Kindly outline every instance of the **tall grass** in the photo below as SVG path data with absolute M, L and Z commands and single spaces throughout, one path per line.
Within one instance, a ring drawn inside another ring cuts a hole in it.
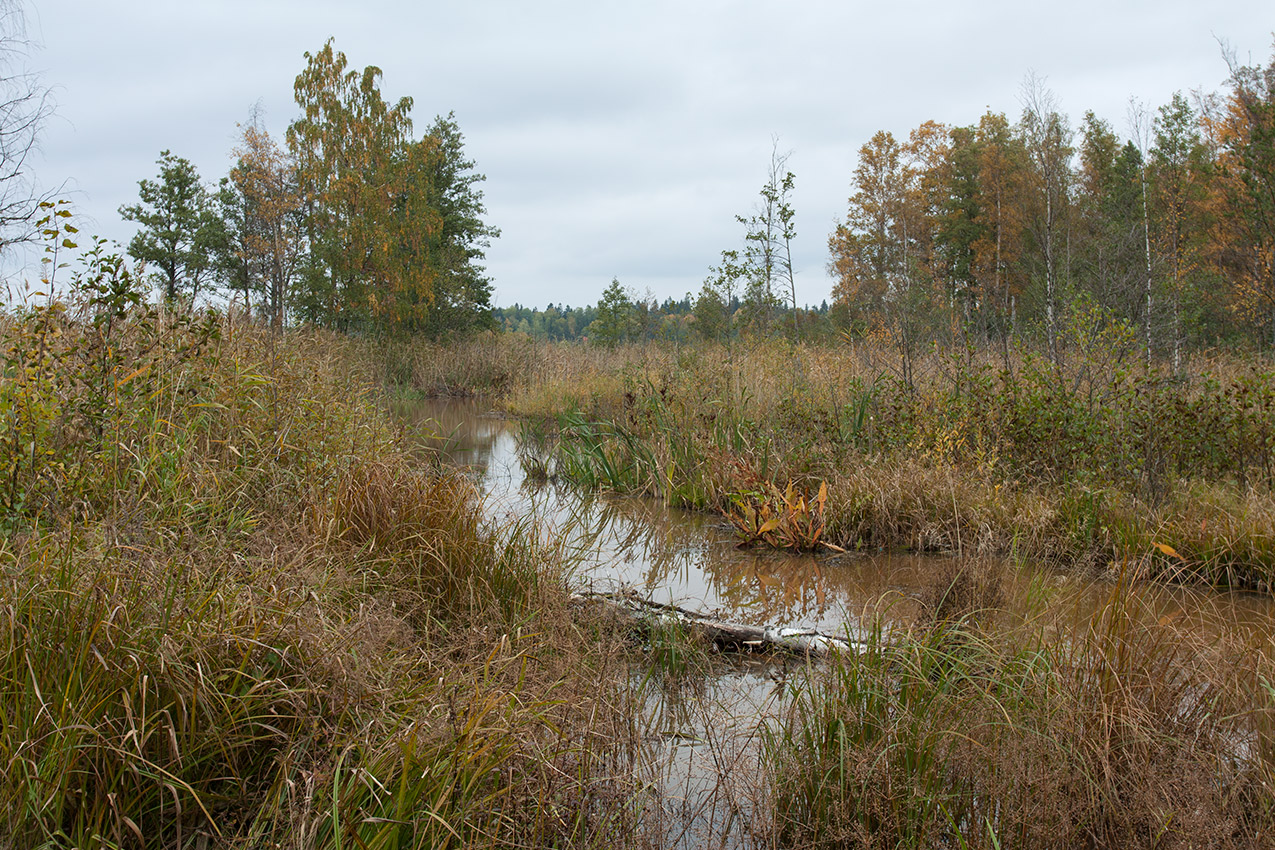
M 503 394 L 509 411 L 548 424 L 559 433 L 557 474 L 582 486 L 654 495 L 675 506 L 730 512 L 739 504 L 759 506 L 777 489 L 810 501 L 827 485 L 824 541 L 843 547 L 1016 552 L 1060 563 L 1107 567 L 1134 560 L 1150 575 L 1236 587 L 1270 588 L 1275 571 L 1272 459 L 1275 455 L 1275 375 L 1254 361 L 1198 360 L 1178 377 L 1147 370 L 1099 344 L 1076 344 L 1064 371 L 1029 352 L 936 351 L 918 360 L 903 381 L 890 351 L 862 342 L 840 347 L 815 347 L 763 340 L 749 346 L 635 347 L 608 352 L 576 345 L 543 345 Z M 486 344 L 488 354 L 529 344 L 513 340 Z
M 4 366 L 0 385 L 0 674 L 0 847 L 204 847 L 593 846 L 632 833 L 630 748 L 619 637 L 569 611 L 557 558 L 524 529 L 489 529 L 473 486 L 457 474 L 420 462 L 371 395 L 375 374 L 367 345 L 305 330 L 277 336 L 221 316 L 174 313 L 146 303 L 139 282 L 122 261 L 98 248 L 74 275 L 67 298 L 12 311 L 2 319 Z
M 770 836 L 779 845 L 797 847 L 1267 847 L 1275 832 L 1269 751 L 1270 695 L 1253 685 L 1270 673 L 1269 660 L 1253 649 L 1237 653 L 1158 623 L 1122 585 L 1077 634 L 1059 640 L 1042 622 L 994 632 L 974 628 L 968 620 L 945 620 L 921 631 L 887 634 L 878 628 L 860 653 L 807 672 L 790 685 L 791 700 L 784 716 L 767 734 L 766 761 L 775 786 Z

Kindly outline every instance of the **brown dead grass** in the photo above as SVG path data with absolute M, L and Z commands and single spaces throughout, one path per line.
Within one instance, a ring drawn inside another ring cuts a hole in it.
M 556 555 L 522 531 L 487 529 L 473 485 L 456 472 L 423 465 L 375 401 L 363 344 L 309 331 L 278 336 L 228 320 L 200 350 L 182 356 L 146 336 L 170 331 L 153 323 L 123 324 L 118 349 L 150 357 L 144 374 L 93 373 L 95 337 L 70 314 L 45 341 L 61 348 L 37 381 L 0 384 L 3 398 L 33 413 L 22 426 L 39 441 L 40 466 L 18 466 L 27 502 L 7 505 L 8 533 L 0 549 L 0 846 L 275 846 L 607 846 L 631 836 L 632 737 L 619 638 L 606 626 L 570 612 Z M 130 387 L 105 408 L 90 407 L 92 388 Z M 20 336 L 45 332 L 14 317 L 3 332 Z
M 863 652 L 811 673 L 794 685 L 795 701 L 768 743 L 775 784 L 771 841 L 789 847 L 1266 847 L 1275 836 L 1272 764 L 1266 744 L 1273 702 L 1263 685 L 1273 670 L 1265 653 L 1163 622 L 1124 585 L 1116 586 L 1106 605 L 1060 636 L 1048 620 L 1070 616 L 1055 601 L 1047 618 L 989 631 L 972 629 L 971 620 L 939 617 L 949 599 L 953 616 L 984 604 L 994 584 L 982 582 L 978 563 L 958 565 L 950 582 L 937 582 L 924 628 L 913 632 L 878 633 Z

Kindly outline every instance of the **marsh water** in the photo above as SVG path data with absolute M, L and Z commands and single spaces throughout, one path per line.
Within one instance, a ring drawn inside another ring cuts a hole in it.
M 729 524 L 720 516 L 673 509 L 646 497 L 594 496 L 552 481 L 528 478 L 520 461 L 519 424 L 498 417 L 479 400 L 418 401 L 403 409 L 430 445 L 457 466 L 470 470 L 485 495 L 488 513 L 503 521 L 535 522 L 542 533 L 567 547 L 574 562 L 573 581 L 579 588 L 600 591 L 635 590 L 650 601 L 674 604 L 738 623 L 811 628 L 836 634 L 884 607 L 897 608 L 900 616 L 933 569 L 933 559 L 904 555 L 831 554 L 822 556 L 740 548 Z
M 567 550 L 574 565 L 570 580 L 578 589 L 607 592 L 631 589 L 652 602 L 670 603 L 735 623 L 817 629 L 827 634 L 853 634 L 877 616 L 902 623 L 916 618 L 922 593 L 943 575 L 951 557 L 876 552 L 814 555 L 739 548 L 731 528 L 721 517 L 669 508 L 652 499 L 591 495 L 523 471 L 518 424 L 501 418 L 479 399 L 416 401 L 400 404 L 395 413 L 411 424 L 429 450 L 469 472 L 483 492 L 489 517 L 500 523 L 521 522 Z M 784 661 L 742 658 L 716 668 L 691 691 L 658 689 L 646 701 L 649 746 L 645 768 L 657 803 L 648 814 L 667 846 L 740 846 L 748 844 L 747 807 L 763 790 L 747 785 L 755 775 L 760 724 L 783 701 Z M 1227 594 L 1149 584 L 1137 588 L 1152 617 L 1219 634 L 1241 632 L 1265 641 L 1270 639 L 1272 607 L 1269 598 L 1248 594 Z M 1004 602 L 1011 611 L 1043 596 L 1066 600 L 1067 618 L 1081 624 L 1109 600 L 1113 584 L 1101 577 L 1079 577 L 1018 565 L 1005 573 Z
M 479 399 L 413 401 L 401 404 L 396 412 L 415 427 L 424 442 L 451 463 L 470 471 L 484 494 L 489 515 L 503 522 L 536 523 L 542 534 L 568 548 L 576 564 L 571 578 L 579 588 L 606 591 L 633 589 L 652 602 L 671 603 L 734 622 L 817 629 L 835 634 L 858 626 L 877 613 L 902 621 L 915 616 L 918 596 L 938 579 L 951 557 L 880 552 L 810 555 L 740 548 L 729 524 L 722 517 L 669 508 L 651 498 L 590 495 L 552 481 L 528 478 L 520 462 L 519 425 L 501 417 Z M 1177 618 L 1207 627 L 1212 623 L 1231 629 L 1238 625 L 1265 631 L 1273 608 L 1266 597 L 1244 593 L 1223 594 L 1179 587 L 1148 585 L 1138 590 L 1161 617 Z M 1083 617 L 1105 603 L 1111 591 L 1111 581 L 1040 570 L 1019 564 L 1007 577 L 1008 604 L 1042 586 L 1061 590 Z

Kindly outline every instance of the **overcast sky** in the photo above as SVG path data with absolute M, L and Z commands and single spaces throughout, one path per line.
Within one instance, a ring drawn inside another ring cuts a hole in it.
M 56 93 L 57 112 L 44 133 L 39 175 L 46 187 L 65 181 L 89 231 L 126 244 L 135 227 L 117 216 L 118 206 L 136 201 L 138 179 L 155 176 L 163 148 L 191 160 L 210 184 L 228 172 L 237 126 L 260 101 L 268 127 L 280 138 L 295 112 L 291 86 L 305 59 L 331 37 L 353 67 L 380 66 L 386 99 L 411 95 L 418 132 L 436 115 L 453 111 L 485 182 L 489 220 L 504 232 L 488 252 L 496 305 L 592 304 L 612 278 L 661 299 L 695 292 L 722 249 L 738 247 L 743 233 L 734 216 L 752 212 L 776 136 L 796 177 L 798 297 L 813 304 L 828 296 L 827 236 L 845 209 L 858 148 L 881 128 L 902 136 L 924 120 L 972 125 L 988 108 L 1018 118 L 1021 82 L 1030 70 L 1043 77 L 1075 124 L 1091 108 L 1124 135 L 1130 97 L 1158 107 L 1176 91 L 1220 90 L 1228 72 L 1217 42 L 1227 41 L 1247 64 L 1267 64 L 1272 54 L 1275 7 L 1269 0 L 1039 3 L 1007 2 L 606 2 L 598 0 L 404 2 L 59 0 L 27 7 L 30 33 L 41 45 L 30 61 Z

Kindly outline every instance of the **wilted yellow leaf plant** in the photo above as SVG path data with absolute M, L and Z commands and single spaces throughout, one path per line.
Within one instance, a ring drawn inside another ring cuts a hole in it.
M 791 479 L 783 491 L 773 484 L 768 484 L 765 491 L 734 494 L 730 506 L 722 512 L 743 539 L 743 545 L 762 543 L 776 548 L 800 551 L 814 551 L 822 547 L 837 549 L 822 540 L 825 526 L 824 511 L 827 500 L 827 483 L 821 481 L 817 494 L 812 499 L 800 494 Z

